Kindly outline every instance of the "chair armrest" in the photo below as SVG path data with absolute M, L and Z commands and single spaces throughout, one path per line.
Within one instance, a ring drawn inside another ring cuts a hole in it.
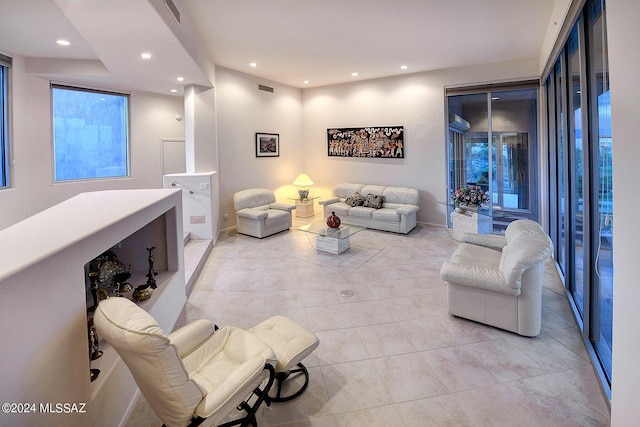
M 178 329 L 171 333 L 168 337 L 172 345 L 174 345 L 178 354 L 181 358 L 190 353 L 212 335 L 215 330 L 215 325 L 207 319 L 199 319 L 188 324 L 183 327 Z
M 500 235 L 488 234 L 463 233 L 460 239 L 461 242 L 463 242 L 486 247 L 500 251 L 506 246 L 507 242 L 505 237 Z
M 398 214 L 407 216 L 417 212 L 419 210 L 419 206 L 407 204 L 397 208 L 396 211 Z
M 331 198 L 320 199 L 318 202 L 319 205 L 328 205 L 330 204 L 339 202 L 339 197 L 329 197 Z
M 294 205 L 283 203 L 277 202 L 273 202 L 275 203 L 270 203 L 270 208 L 273 209 L 281 210 L 290 212 L 296 208 L 296 206 Z
M 267 217 L 267 212 L 264 210 L 255 209 L 251 208 L 247 208 L 237 211 L 236 213 L 238 216 L 253 219 L 262 219 Z
M 522 290 L 512 288 L 508 286 L 502 273 L 498 270 L 488 269 L 480 267 L 460 264 L 449 262 L 444 262 L 441 268 L 440 274 L 443 281 L 453 284 L 473 288 L 478 288 L 504 294 L 515 296 L 519 296 Z

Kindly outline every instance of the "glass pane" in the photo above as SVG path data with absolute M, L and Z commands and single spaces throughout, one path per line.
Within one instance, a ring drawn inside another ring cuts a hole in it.
M 479 94 L 448 96 L 448 107 L 450 131 L 449 135 L 450 139 L 449 155 L 450 161 L 450 177 L 449 188 L 450 196 L 458 188 L 477 183 L 483 175 L 488 173 L 488 166 L 489 162 L 487 141 L 488 135 L 487 121 L 488 111 L 486 93 Z
M 465 138 L 465 156 L 466 160 L 465 165 L 465 185 L 479 185 L 479 181 L 482 181 L 488 188 L 488 145 L 486 137 L 478 136 L 479 137 L 472 136 Z
M 102 178 L 107 177 L 120 177 L 128 175 L 128 96 L 55 87 L 53 91 L 53 112 L 55 181 Z
M 589 26 L 591 30 L 590 56 L 591 60 L 590 66 L 595 76 L 590 83 L 596 87 L 590 88 L 597 99 L 597 114 L 592 114 L 592 119 L 597 121 L 597 125 L 590 128 L 598 132 L 593 141 L 597 143 L 597 181 L 594 182 L 598 213 L 594 226 L 599 227 L 593 234 L 597 236 L 596 249 L 596 274 L 593 280 L 597 296 L 594 301 L 594 310 L 597 314 L 592 321 L 592 338 L 606 374 L 611 380 L 612 346 L 613 280 L 613 228 L 613 203 L 611 118 L 609 80 L 606 38 L 606 20 L 603 1 L 592 1 L 589 5 Z
M 535 159 L 537 142 L 537 89 L 520 89 L 515 90 L 491 92 L 491 112 L 493 143 L 493 167 L 492 174 L 494 209 L 500 209 L 508 212 L 510 219 L 524 218 L 538 221 L 537 211 L 538 203 L 531 197 L 536 197 L 538 181 L 536 170 L 538 161 Z
M 583 222 L 584 218 L 583 193 L 583 143 L 582 136 L 583 132 L 582 119 L 581 53 L 578 29 L 580 27 L 576 24 L 567 43 L 568 55 L 568 68 L 567 72 L 570 86 L 569 108 L 570 130 L 572 148 L 571 159 L 571 189 L 574 195 L 571 200 L 572 216 L 575 220 L 572 229 L 572 247 L 574 270 L 574 277 L 570 284 L 570 289 L 577 307 L 582 316 L 584 315 L 584 247 Z
M 562 61 L 558 60 L 555 68 L 556 108 L 557 150 L 557 180 L 558 184 L 557 193 L 559 247 L 557 251 L 557 261 L 561 270 L 566 274 L 566 265 L 567 243 L 566 234 L 568 225 L 566 207 L 566 180 L 565 131 L 564 99 L 563 95 L 564 89 L 562 75 Z
M 8 122 L 7 117 L 7 108 L 8 110 L 7 101 L 7 70 L 5 66 L 0 66 L 0 187 L 5 187 L 9 186 L 9 176 L 8 139 L 7 126 Z

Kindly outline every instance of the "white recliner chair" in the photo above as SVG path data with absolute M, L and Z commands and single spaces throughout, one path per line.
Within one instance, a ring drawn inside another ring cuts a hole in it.
M 257 426 L 255 414 L 262 402 L 268 399 L 268 393 L 274 380 L 276 359 L 273 350 L 254 334 L 235 327 L 223 327 L 216 331 L 215 325 L 206 320 L 197 320 L 167 335 L 147 312 L 128 299 L 121 297 L 112 297 L 100 302 L 94 315 L 94 324 L 100 337 L 105 339 L 118 353 L 128 367 L 146 400 L 167 427 L 178 426 L 196 426 L 205 421 L 219 426 L 250 425 Z M 250 398 L 255 398 L 254 404 L 249 404 Z M 230 415 L 233 421 L 226 421 Z
M 448 261 L 443 263 L 441 270 L 441 278 L 448 286 L 448 309 L 450 314 L 508 330 L 524 336 L 537 336 L 541 331 L 542 301 L 542 285 L 544 262 L 551 254 L 553 250 L 552 242 L 536 222 L 527 220 L 517 220 L 508 225 L 504 236 L 468 233 L 462 234 L 461 243 Z
M 259 188 L 240 190 L 233 195 L 234 208 L 236 212 L 237 229 L 238 233 L 249 235 L 254 237 L 261 238 L 289 229 L 292 225 L 292 216 L 291 212 L 296 206 L 277 202 L 274 192 L 270 190 Z

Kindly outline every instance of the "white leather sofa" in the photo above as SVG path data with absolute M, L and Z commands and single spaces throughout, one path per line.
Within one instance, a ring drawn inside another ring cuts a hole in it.
M 416 216 L 419 209 L 419 192 L 414 188 L 342 183 L 333 188 L 332 197 L 319 200 L 319 204 L 323 207 L 323 214 L 326 219 L 333 211 L 340 218 L 342 223 L 356 225 L 365 226 L 369 228 L 406 234 L 416 226 Z M 357 200 L 356 194 L 360 195 L 365 201 Z M 367 198 L 373 196 L 371 204 L 366 202 Z M 377 196 L 378 200 L 373 200 Z
M 448 286 L 448 309 L 450 314 L 490 325 L 526 336 L 537 336 L 541 329 L 542 285 L 544 262 L 552 253 L 553 247 L 550 239 L 536 222 L 525 220 L 517 220 L 508 225 L 504 236 L 467 233 L 462 235 L 461 243 L 448 261 L 443 263 L 441 270 L 441 278 Z
M 233 197 L 234 208 L 236 212 L 237 228 L 238 233 L 249 235 L 254 237 L 261 238 L 283 231 L 288 230 L 292 225 L 292 217 L 291 212 L 296 206 L 277 202 L 274 192 L 268 189 L 256 188 L 238 191 Z

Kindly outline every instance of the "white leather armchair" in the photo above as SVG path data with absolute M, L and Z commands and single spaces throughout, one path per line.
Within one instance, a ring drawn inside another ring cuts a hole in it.
M 195 426 L 205 421 L 222 426 L 257 424 L 255 414 L 260 405 L 266 398 L 274 380 L 276 359 L 273 350 L 253 334 L 235 327 L 223 327 L 216 331 L 214 325 L 206 320 L 195 321 L 167 335 L 149 314 L 130 300 L 120 297 L 112 297 L 100 302 L 94 316 L 94 323 L 100 337 L 113 346 L 128 367 L 146 400 L 167 427 L 176 426 Z M 235 412 L 237 408 L 244 417 L 225 422 L 227 418 Z M 256 399 L 252 406 L 247 403 L 253 395 Z
M 261 238 L 289 229 L 292 225 L 292 217 L 291 212 L 296 206 L 277 202 L 273 191 L 259 188 L 240 190 L 233 195 L 234 208 L 236 212 L 237 229 L 238 233 L 249 235 L 254 237 Z
M 462 235 L 461 243 L 448 261 L 443 263 L 441 270 L 441 278 L 448 286 L 448 308 L 450 314 L 494 326 L 526 336 L 537 336 L 541 330 L 542 290 L 542 282 L 544 261 L 551 255 L 553 248 L 551 240 L 537 223 L 529 220 L 517 220 L 508 225 L 504 236 L 467 233 Z

